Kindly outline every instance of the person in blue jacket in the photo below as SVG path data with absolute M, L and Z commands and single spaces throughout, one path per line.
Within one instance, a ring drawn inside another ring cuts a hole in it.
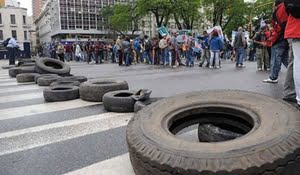
M 220 67 L 220 53 L 223 48 L 223 43 L 221 39 L 218 34 L 218 32 L 219 31 L 215 30 L 211 33 L 211 37 L 209 41 L 210 45 L 210 67 L 211 69 L 214 68 L 213 65 L 214 62 L 215 64 L 215 68 L 219 69 Z

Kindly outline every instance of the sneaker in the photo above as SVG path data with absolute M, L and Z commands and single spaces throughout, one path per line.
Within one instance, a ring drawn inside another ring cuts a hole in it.
M 210 69 L 213 69 L 213 66 L 209 66 Z
M 175 66 L 174 64 L 173 68 L 177 68 L 176 64 Z
M 262 71 L 262 68 L 258 68 L 258 71 Z
M 273 80 L 269 78 L 267 79 L 262 81 L 265 83 L 278 83 L 278 79 L 274 80 Z
M 267 68 L 267 71 L 270 71 L 270 68 Z
M 202 67 L 204 65 L 201 63 L 200 62 L 199 67 Z
M 297 103 L 297 102 L 296 98 L 284 97 L 283 100 L 287 102 L 296 103 Z
M 220 69 L 220 66 L 215 67 L 218 69 Z
M 238 67 L 241 68 L 245 68 L 247 67 L 241 64 L 239 64 Z

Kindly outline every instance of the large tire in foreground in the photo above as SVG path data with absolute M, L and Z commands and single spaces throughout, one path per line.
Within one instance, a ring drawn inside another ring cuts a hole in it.
M 128 84 L 126 81 L 110 80 L 91 80 L 86 82 L 85 82 L 80 85 L 80 97 L 82 100 L 94 102 L 102 102 L 102 99 L 104 95 L 105 94 L 112 91 L 123 90 L 127 90 L 129 89 Z
M 19 74 L 26 73 L 36 73 L 35 68 L 33 67 L 13 67 L 15 68 L 10 68 L 9 70 L 9 74 L 11 77 L 15 77 Z
M 70 74 L 71 69 L 70 66 L 61 61 L 53 59 L 47 58 L 41 58 L 36 60 L 35 70 L 39 73 L 42 74 L 51 74 L 66 75 Z
M 299 171 L 298 166 L 300 162 L 299 158 L 300 154 L 300 112 L 290 105 L 263 95 L 251 92 L 231 91 L 205 91 L 203 92 L 194 92 L 162 100 L 147 107 L 136 114 L 133 119 L 129 122 L 127 130 L 127 140 L 131 161 L 136 175 L 237 175 L 298 175 Z M 215 116 L 220 113 L 219 120 L 229 118 L 239 123 L 251 126 L 252 130 L 240 130 L 233 124 L 223 126 L 237 131 L 243 133 L 242 137 L 224 142 L 212 143 L 205 143 L 186 141 L 175 136 L 182 128 L 200 123 L 214 123 L 215 120 L 209 116 Z
M 66 101 L 71 100 L 78 99 L 79 97 L 79 87 L 75 86 L 69 86 L 63 87 L 65 86 L 61 86 L 59 87 L 54 87 L 46 88 L 43 93 L 45 101 L 50 102 Z
M 16 77 L 18 83 L 35 82 L 34 81 L 35 76 L 40 75 L 37 73 L 24 73 L 22 74 L 18 74 Z
M 134 112 L 134 107 L 135 101 L 132 97 L 136 91 L 124 90 L 120 90 L 122 91 L 115 91 L 106 93 L 103 97 L 103 105 L 106 110 L 110 112 L 116 112 L 120 113 L 127 112 Z
M 151 104 L 156 102 L 164 98 L 160 97 L 157 97 L 159 98 L 151 98 L 145 101 L 136 101 L 135 105 L 134 106 L 134 112 L 137 112 L 141 110 L 145 107 L 151 105 Z
M 57 76 L 44 76 L 46 77 L 42 77 L 38 79 L 38 85 L 41 86 L 49 86 L 59 78 L 61 77 Z

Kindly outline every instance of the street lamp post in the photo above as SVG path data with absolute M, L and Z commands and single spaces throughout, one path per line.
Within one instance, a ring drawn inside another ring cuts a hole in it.
M 258 9 L 259 8 L 269 5 L 274 3 L 275 2 L 270 2 L 268 3 L 262 4 L 255 7 L 251 10 L 250 15 L 250 37 L 252 33 L 252 20 L 254 11 Z

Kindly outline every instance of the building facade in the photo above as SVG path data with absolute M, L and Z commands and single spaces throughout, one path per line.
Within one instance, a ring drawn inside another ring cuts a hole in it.
M 32 23 L 29 23 L 27 15 L 27 9 L 25 8 L 17 7 L 7 6 L 3 8 L 0 8 L 0 42 L 1 42 L 6 39 L 12 37 L 16 38 L 18 42 L 22 45 L 22 43 L 31 41 L 29 39 L 29 33 L 30 33 L 32 29 L 31 27 Z
M 32 11 L 33 15 L 32 15 L 34 20 L 38 18 L 41 12 L 43 6 L 46 2 L 46 0 L 32 0 Z
M 103 8 L 109 5 L 113 5 L 117 3 L 126 3 L 131 0 L 49 0 L 45 2 L 45 3 L 38 18 L 34 21 L 37 27 L 38 37 L 41 43 L 52 42 L 50 41 L 56 39 L 66 41 L 84 41 L 90 39 L 97 39 L 105 37 L 113 33 L 107 26 L 103 25 L 105 23 L 105 19 L 101 16 L 100 11 Z M 141 28 L 134 34 L 139 35 L 143 33 L 147 34 L 151 36 L 155 27 L 150 21 L 150 19 L 145 19 L 144 21 L 145 25 L 139 27 Z

